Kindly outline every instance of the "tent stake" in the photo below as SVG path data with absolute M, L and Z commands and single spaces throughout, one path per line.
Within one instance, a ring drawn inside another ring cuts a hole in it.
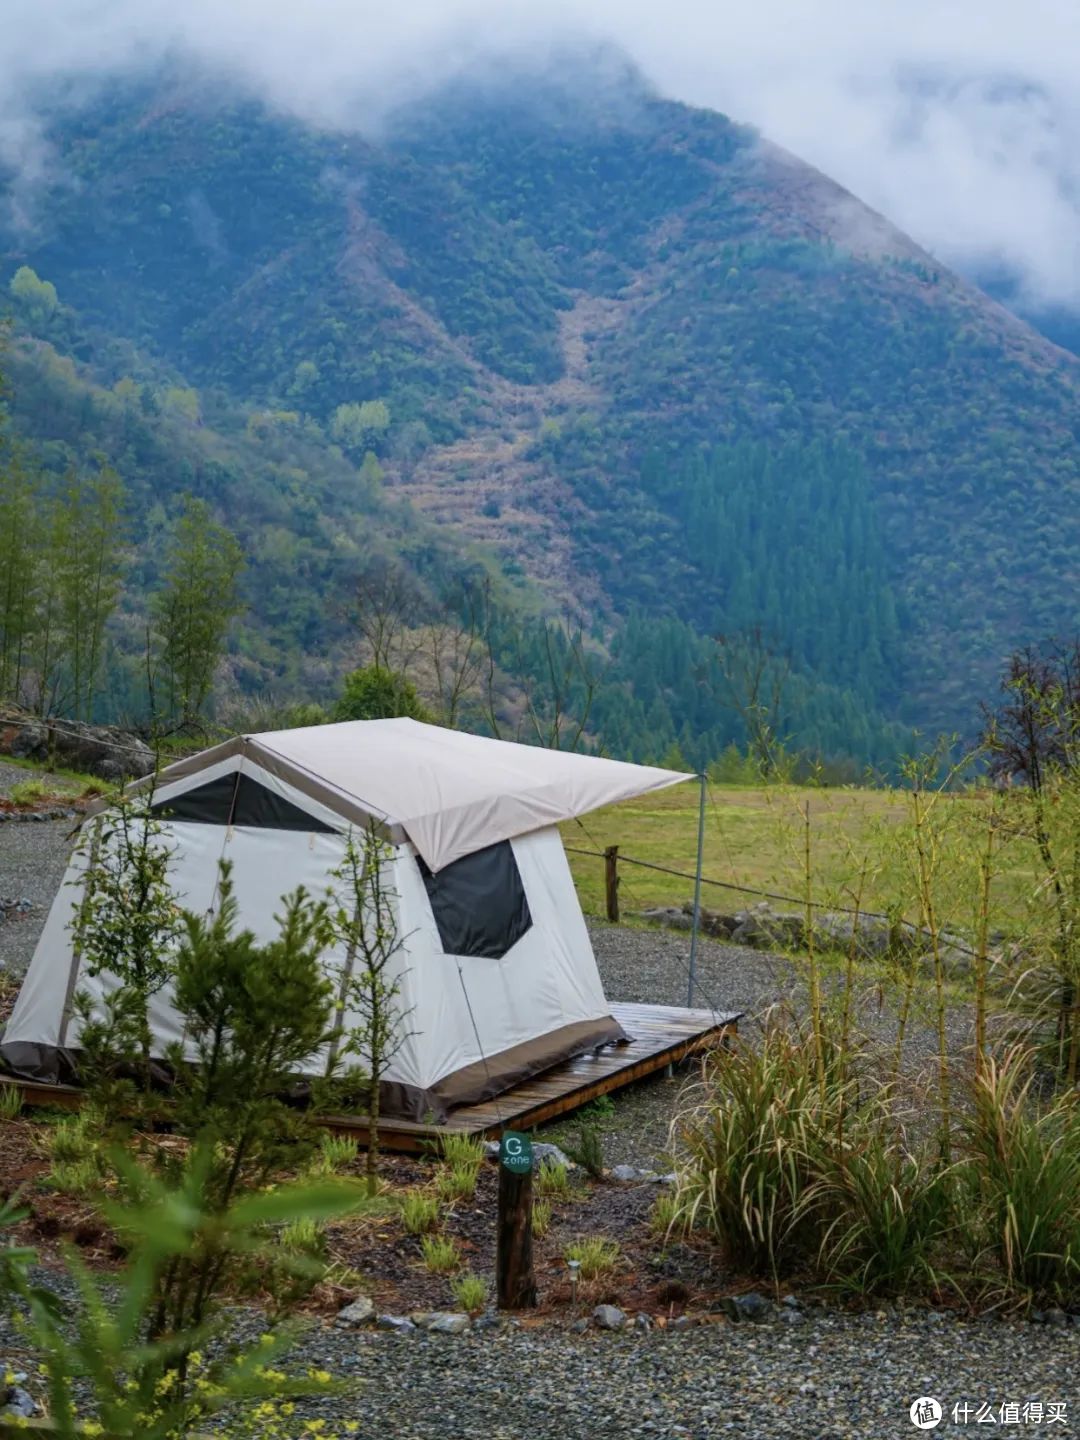
M 692 1009 L 696 976 L 696 963 L 698 939 L 700 923 L 700 902 L 703 860 L 703 851 L 706 805 L 706 775 L 703 771 L 699 776 L 700 789 L 697 847 L 689 971 L 687 1007 Z

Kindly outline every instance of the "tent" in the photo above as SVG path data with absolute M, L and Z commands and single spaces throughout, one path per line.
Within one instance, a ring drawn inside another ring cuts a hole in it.
M 609 1012 L 557 825 L 598 807 L 687 780 L 683 773 L 499 741 L 403 719 L 388 718 L 241 736 L 163 769 L 153 790 L 153 806 L 172 854 L 169 881 L 187 909 L 210 911 L 215 903 L 220 860 L 230 859 L 240 922 L 262 942 L 274 937 L 281 897 L 302 884 L 313 897 L 326 894 L 351 832 L 374 825 L 387 843 L 384 884 L 392 897 L 400 946 L 393 959 L 405 1035 L 389 1066 L 381 1098 L 385 1113 L 420 1119 L 486 1098 L 576 1054 L 626 1038 Z M 8 1067 L 29 1078 L 57 1079 L 79 1050 L 78 1018 L 71 1005 L 77 990 L 101 1000 L 111 977 L 81 975 L 76 931 L 85 861 L 78 850 L 53 904 L 0 1046 Z M 184 1036 L 165 990 L 150 1002 L 156 1055 Z M 350 957 L 330 951 L 323 962 L 339 978 Z M 320 1074 L 324 1056 L 312 1056 L 307 1073 Z

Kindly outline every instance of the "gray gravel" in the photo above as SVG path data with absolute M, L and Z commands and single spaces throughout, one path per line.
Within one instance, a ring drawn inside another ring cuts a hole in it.
M 1027 1325 L 901 1319 L 893 1316 L 815 1318 L 798 1325 L 733 1326 L 721 1323 L 677 1333 L 627 1335 L 507 1332 L 448 1340 L 420 1335 L 311 1339 L 308 1350 L 365 1381 L 357 1416 L 394 1417 L 379 1429 L 402 1440 L 477 1436 L 570 1440 L 594 1436 L 745 1436 L 868 1439 L 914 1434 L 907 1408 L 920 1395 L 937 1396 L 950 1409 L 955 1402 L 1066 1401 L 1074 1411 L 1072 1431 L 1080 1424 L 1080 1402 L 1074 1369 L 1080 1354 L 1080 1330 L 1053 1332 Z
M 744 1013 L 739 1032 L 751 1037 L 758 1032 L 762 1017 L 773 1006 L 788 1006 L 805 1023 L 810 1012 L 804 966 L 779 955 L 702 938 L 697 949 L 695 1007 Z M 690 944 L 687 934 L 660 928 L 617 926 L 590 919 L 591 936 L 605 990 L 609 999 L 686 1006 Z M 608 1164 L 627 1163 L 670 1168 L 663 1156 L 679 1092 L 698 1074 L 696 1062 L 688 1061 L 670 1078 L 661 1074 L 613 1095 L 614 1114 L 598 1120 Z M 863 970 L 856 979 L 855 1025 L 861 1044 L 890 1064 L 896 1035 L 896 1009 L 883 1002 L 875 976 Z M 917 1093 L 934 1082 L 938 1045 L 927 1003 L 931 988 L 924 985 L 909 1023 L 905 1043 L 905 1070 Z M 946 1017 L 951 1053 L 960 1057 L 972 1042 L 972 1019 L 967 1007 L 956 1005 Z M 548 1128 L 563 1143 L 572 1140 L 576 1124 L 572 1119 Z M 825 966 L 825 993 L 839 989 L 839 971 Z
M 941 1432 L 953 1432 L 952 1406 L 991 1404 L 996 1420 L 1007 1402 L 1066 1405 L 1066 1425 L 1050 1426 L 1050 1434 L 1074 1434 L 1080 1426 L 1080 1391 L 1076 1383 L 1080 1327 L 1057 1329 L 1022 1322 L 968 1321 L 919 1312 L 889 1310 L 860 1316 L 818 1312 L 788 1325 L 777 1318 L 761 1325 L 712 1323 L 677 1331 L 572 1334 L 564 1328 L 505 1328 L 457 1336 L 341 1330 L 322 1323 L 306 1333 L 286 1363 L 288 1369 L 324 1368 L 342 1380 L 360 1382 L 357 1396 L 299 1402 L 300 1416 L 359 1422 L 362 1434 L 405 1440 L 521 1440 L 586 1440 L 590 1437 L 761 1437 L 770 1440 L 886 1440 L 915 1433 L 908 1408 L 920 1396 L 935 1396 L 946 1411 Z M 0 1317 L 0 1349 L 7 1362 L 33 1372 L 33 1360 L 8 1320 Z M 237 1317 L 236 1338 L 252 1344 L 263 1327 L 259 1317 Z
M 29 821 L 0 823 L 0 896 L 30 899 L 34 908 L 26 919 L 0 923 L 0 969 L 21 975 L 28 964 L 49 908 L 62 880 L 71 851 L 72 821 Z M 6 795 L 13 786 L 34 777 L 26 768 L 0 763 L 0 795 Z

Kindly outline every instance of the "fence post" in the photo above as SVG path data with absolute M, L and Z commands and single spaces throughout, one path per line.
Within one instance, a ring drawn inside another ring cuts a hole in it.
M 611 845 L 606 848 L 604 853 L 605 867 L 605 880 L 606 912 L 608 921 L 614 923 L 619 922 L 619 912 L 618 891 L 619 879 L 617 871 L 618 855 L 618 845 Z

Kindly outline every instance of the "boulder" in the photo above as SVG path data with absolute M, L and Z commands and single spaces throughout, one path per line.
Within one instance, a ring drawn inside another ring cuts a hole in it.
M 84 772 L 112 781 L 141 778 L 154 770 L 154 753 L 140 737 L 115 727 L 90 725 L 66 720 L 54 723 L 9 716 L 0 720 L 0 751 L 41 764 L 54 763 L 59 766 Z
M 683 930 L 690 930 L 692 926 L 692 917 L 688 915 L 681 909 L 677 907 L 658 907 L 639 912 L 641 918 L 670 929 Z
M 773 1317 L 774 1308 L 771 1302 L 756 1291 L 740 1295 L 723 1297 L 720 1302 L 720 1308 L 729 1318 L 737 1323 L 746 1322 L 761 1323 Z
M 16 1421 L 33 1419 L 39 1412 L 37 1404 L 33 1398 L 21 1385 L 13 1384 L 5 1390 L 0 1387 L 0 1417 L 13 1417 Z
M 611 1175 L 614 1180 L 628 1183 L 655 1180 L 655 1173 L 630 1164 L 618 1164 L 612 1168 Z
M 366 1323 L 373 1317 L 375 1308 L 371 1299 L 365 1296 L 360 1296 L 341 1310 L 336 1317 L 334 1324 L 341 1328 L 355 1328 Z
M 379 1329 L 396 1333 L 412 1333 L 418 1328 L 411 1319 L 405 1316 L 389 1314 L 382 1314 L 377 1317 L 376 1325 Z
M 746 910 L 738 912 L 734 917 L 736 924 L 730 937 L 733 942 L 761 949 L 782 948 L 801 949 L 805 942 L 805 928 L 803 918 L 796 913 L 775 911 L 768 902 L 762 902 Z
M 470 1327 L 472 1322 L 467 1314 L 452 1312 L 435 1312 L 426 1317 L 428 1322 L 422 1327 L 430 1333 L 449 1335 L 459 1335 L 465 1333 Z
M 593 1314 L 593 1321 L 598 1328 L 614 1331 L 621 1331 L 627 1323 L 627 1315 L 616 1306 L 608 1304 L 602 1304 L 595 1307 Z
M 558 1145 L 546 1142 L 533 1142 L 533 1167 L 535 1172 L 544 1161 L 563 1166 L 569 1171 L 574 1170 L 575 1164 Z M 498 1161 L 500 1147 L 498 1141 L 487 1141 L 484 1147 L 488 1159 L 494 1162 Z

